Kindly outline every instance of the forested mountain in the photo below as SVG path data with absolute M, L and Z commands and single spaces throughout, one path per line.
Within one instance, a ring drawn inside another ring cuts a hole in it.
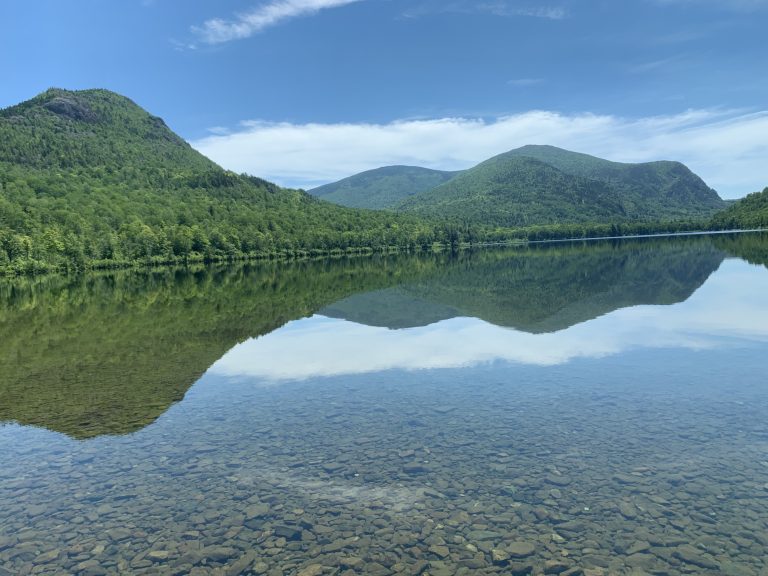
M 345 179 L 310 190 L 310 194 L 337 204 L 350 207 L 374 209 L 394 209 L 406 198 L 435 187 L 453 178 L 459 172 L 448 172 L 410 166 L 387 166 L 358 174 Z
M 718 229 L 739 229 L 768 228 L 768 187 L 761 192 L 757 192 L 749 195 L 733 204 L 725 210 L 715 215 L 712 221 L 712 227 Z
M 337 203 L 390 209 L 470 224 L 505 228 L 582 223 L 621 223 L 659 221 L 709 217 L 726 206 L 724 201 L 697 176 L 681 163 L 664 161 L 635 164 L 618 163 L 550 146 L 529 145 L 494 157 L 469 170 L 452 173 L 427 171 L 415 168 L 391 167 L 369 171 L 311 191 Z M 445 180 L 427 187 L 438 175 Z M 408 174 L 420 175 L 417 186 Z
M 400 205 L 400 210 L 428 217 L 443 217 L 474 223 L 482 223 L 502 227 L 523 227 L 528 225 L 620 221 L 629 219 L 619 195 L 606 184 L 567 174 L 538 160 L 522 157 L 496 157 L 485 162 L 438 187 L 410 198 Z
M 472 222 L 483 222 L 505 227 L 580 222 L 614 222 L 653 221 L 708 217 L 725 207 L 724 201 L 697 176 L 679 162 L 654 162 L 642 164 L 621 164 L 549 146 L 527 146 L 492 158 L 433 189 L 405 200 L 398 209 L 428 216 L 441 215 Z
M 673 161 L 658 161 L 642 163 L 619 163 L 551 146 L 529 145 L 510 151 L 509 156 L 522 156 L 540 160 L 566 173 L 606 183 L 620 194 L 630 214 L 644 217 L 649 210 L 663 210 L 666 216 L 678 214 L 684 217 L 693 214 L 711 213 L 724 207 L 726 203 L 703 180 L 682 163 Z
M 23 271 L 51 268 L 116 265 L 134 262 L 166 262 L 258 256 L 285 253 L 317 253 L 363 247 L 371 248 L 431 241 L 436 230 L 414 218 L 343 208 L 319 200 L 303 192 L 283 189 L 261 179 L 227 172 L 191 148 L 159 119 L 149 114 L 127 98 L 105 90 L 68 91 L 54 88 L 26 102 L 0 111 L 0 269 Z

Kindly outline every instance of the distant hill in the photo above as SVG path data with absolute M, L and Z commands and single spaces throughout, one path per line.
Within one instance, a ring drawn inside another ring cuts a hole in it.
M 541 161 L 523 157 L 496 157 L 485 162 L 442 185 L 406 200 L 399 206 L 400 210 L 428 217 L 440 217 L 504 227 L 521 227 L 539 224 L 545 224 L 620 221 L 628 218 L 619 195 L 606 184 L 567 174 Z
M 410 166 L 389 166 L 371 170 L 310 190 L 310 194 L 331 202 L 348 207 L 376 209 L 393 209 L 408 197 L 433 188 L 453 178 L 459 172 L 448 172 Z
M 403 201 L 397 209 L 425 216 L 440 216 L 470 223 L 482 223 L 505 227 L 568 223 L 650 221 L 709 217 L 726 206 L 724 201 L 697 176 L 679 162 L 654 162 L 642 164 L 622 164 L 548 146 L 527 146 L 492 158 L 441 185 Z
M 761 192 L 751 194 L 729 206 L 728 208 L 714 216 L 712 223 L 712 228 L 729 229 L 737 229 L 768 228 L 768 187 Z
M 673 161 L 658 161 L 642 163 L 622 163 L 610 161 L 585 154 L 565 150 L 552 146 L 530 145 L 511 151 L 508 156 L 521 156 L 538 159 L 566 173 L 587 178 L 608 184 L 622 196 L 631 214 L 636 211 L 645 211 L 650 200 L 662 204 L 666 214 L 678 212 L 685 217 L 691 211 L 704 212 L 722 209 L 726 203 L 703 180 L 682 163 Z
M 466 224 L 510 228 L 545 225 L 643 222 L 709 218 L 727 204 L 696 175 L 680 162 L 663 161 L 635 164 L 618 163 L 550 146 L 528 145 L 494 157 L 466 171 L 442 172 L 413 167 L 395 166 L 368 171 L 313 190 L 312 194 L 342 205 L 394 210 L 431 218 L 441 218 Z
M 321 252 L 412 243 L 427 229 L 430 238 L 433 230 L 414 218 L 342 208 L 299 191 L 282 189 L 264 180 L 223 170 L 171 131 L 161 119 L 150 114 L 125 97 L 106 90 L 71 91 L 51 89 L 28 101 L 0 111 L 0 269 L 22 271 L 146 262 L 164 262 L 225 259 L 296 252 Z

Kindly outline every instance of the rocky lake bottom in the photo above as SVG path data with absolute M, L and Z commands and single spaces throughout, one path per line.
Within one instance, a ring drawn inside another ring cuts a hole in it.
M 588 360 L 557 368 L 518 368 L 511 382 L 509 367 L 496 364 L 466 371 L 460 385 L 453 370 L 372 375 L 364 382 L 343 376 L 320 383 L 255 388 L 250 381 L 203 380 L 154 426 L 132 436 L 77 443 L 41 432 L 11 450 L 12 465 L 0 469 L 0 574 L 381 574 L 710 574 L 755 575 L 768 573 L 768 399 L 763 387 L 743 384 L 743 373 L 752 368 L 745 357 L 740 369 L 712 373 L 711 356 L 701 369 L 700 352 L 666 359 L 666 379 L 654 383 L 656 355 L 644 354 L 618 364 L 638 386 L 615 383 L 616 363 Z M 698 384 L 682 383 L 678 376 L 693 372 L 702 377 Z M 18 430 L 0 429 L 4 446 Z
M 345 364 L 351 346 L 343 331 L 359 325 L 317 316 L 291 322 L 271 334 L 245 342 L 211 367 L 184 395 L 153 422 L 124 434 L 96 434 L 77 439 L 42 427 L 0 423 L 0 576 L 39 574 L 188 574 L 288 576 L 550 574 L 570 576 L 723 574 L 730 576 L 768 576 L 768 388 L 764 379 L 768 334 L 762 327 L 768 271 L 730 260 L 690 301 L 670 307 L 640 307 L 632 314 L 611 314 L 593 321 L 594 333 L 578 332 L 579 326 L 558 333 L 572 345 L 594 347 L 601 334 L 616 347 L 558 358 L 503 358 L 492 355 L 454 365 L 455 356 L 485 329 L 478 321 L 444 322 L 407 330 L 367 329 L 347 337 L 379 351 L 381 367 L 365 369 Z M 695 318 L 705 304 L 721 301 L 722 288 L 758 274 L 760 281 L 738 299 L 752 315 L 726 308 L 727 327 L 709 317 L 704 327 L 687 315 L 682 339 L 673 344 L 667 324 L 651 331 L 641 318 L 674 324 L 676 307 L 688 306 Z M 309 352 L 326 341 L 347 352 L 342 361 L 324 348 L 319 352 L 325 372 L 312 375 L 271 370 L 270 363 L 284 367 L 288 361 L 272 352 L 290 341 L 296 369 L 315 361 Z M 496 328 L 486 338 L 520 337 L 504 347 L 565 348 L 560 338 Z M 640 326 L 645 345 L 618 344 L 631 326 Z M 46 401 L 53 412 L 67 400 L 54 394 Z M 86 412 L 78 415 L 83 427 L 98 416 Z M 433 360 L 414 368 L 411 357 Z

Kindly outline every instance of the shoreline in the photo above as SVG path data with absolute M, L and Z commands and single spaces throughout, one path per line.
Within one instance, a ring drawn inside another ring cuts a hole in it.
M 289 254 L 280 253 L 215 259 L 195 258 L 182 261 L 135 262 L 106 262 L 77 270 L 57 269 L 46 269 L 23 271 L 0 269 L 0 277 L 5 279 L 51 275 L 67 276 L 110 271 L 170 268 L 186 268 L 200 265 L 269 262 L 274 263 L 331 260 L 405 254 L 437 254 L 449 252 L 498 247 L 519 247 L 533 245 L 562 244 L 614 240 L 636 240 L 683 237 L 711 236 L 758 233 L 768 233 L 768 228 L 752 229 L 717 230 L 707 231 L 669 232 L 646 234 L 636 234 L 613 236 L 592 236 L 555 239 L 533 240 L 520 238 L 494 242 L 461 243 L 455 246 L 437 243 L 427 250 L 422 247 L 389 246 L 385 249 L 377 249 L 362 247 L 346 251 L 330 251 L 314 253 L 309 252 Z

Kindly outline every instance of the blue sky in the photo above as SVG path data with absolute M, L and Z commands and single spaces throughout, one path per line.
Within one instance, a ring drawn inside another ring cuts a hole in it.
M 52 86 L 74 89 L 101 87 L 121 92 L 166 121 L 171 127 L 224 167 L 256 174 L 286 185 L 309 187 L 376 166 L 403 162 L 447 169 L 466 168 L 487 157 L 527 143 L 549 143 L 622 161 L 641 161 L 667 158 L 685 161 L 725 197 L 737 197 L 768 185 L 768 0 L 477 0 L 44 0 L 0 2 L 0 65 L 4 69 L 0 107 L 12 105 Z

